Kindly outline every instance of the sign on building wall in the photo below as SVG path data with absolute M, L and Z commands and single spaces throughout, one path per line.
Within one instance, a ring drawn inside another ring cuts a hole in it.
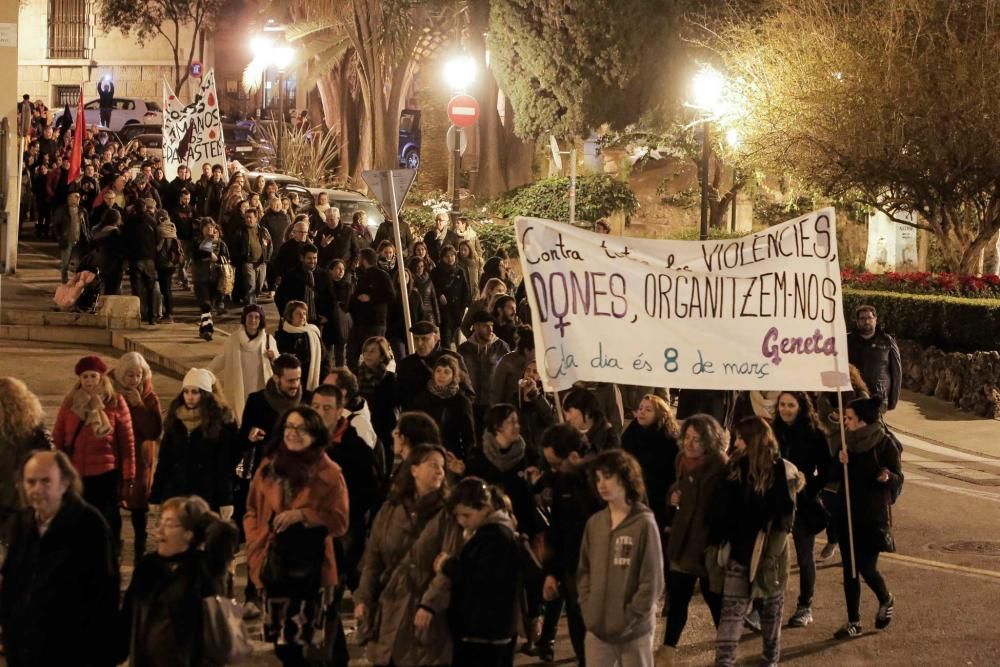
M 222 122 L 215 82 L 214 69 L 205 72 L 192 103 L 184 105 L 173 92 L 167 82 L 163 82 L 164 103 L 163 140 L 163 166 L 166 178 L 171 181 L 176 175 L 177 168 L 182 164 L 188 166 L 195 180 L 199 177 L 203 164 L 222 165 L 224 174 L 228 177 Z
M 868 225 L 869 239 L 865 267 L 870 272 L 879 274 L 894 271 L 903 272 L 919 270 L 918 259 L 917 230 L 910 226 L 893 221 L 884 212 L 878 211 L 869 217 Z M 899 212 L 896 217 L 915 220 L 915 215 Z
M 521 261 L 531 308 L 539 369 L 548 390 L 563 390 L 579 380 L 680 388 L 781 390 L 827 390 L 821 372 L 847 372 L 848 365 L 834 209 L 827 208 L 741 238 L 716 241 L 668 241 L 600 235 L 561 223 L 535 218 L 516 218 L 515 225 Z

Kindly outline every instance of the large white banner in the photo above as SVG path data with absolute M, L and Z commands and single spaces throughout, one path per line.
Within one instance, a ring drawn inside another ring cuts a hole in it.
M 525 282 L 530 301 L 539 369 L 548 390 L 563 390 L 579 380 L 674 388 L 789 390 L 824 390 L 821 372 L 848 372 L 848 363 L 834 209 L 827 208 L 738 239 L 714 241 L 666 241 L 601 235 L 564 224 L 536 218 L 516 218 L 515 226 Z
M 194 100 L 185 106 L 173 92 L 167 82 L 163 82 L 164 109 L 163 124 L 163 153 L 162 162 L 166 178 L 171 181 L 176 175 L 177 168 L 182 164 L 188 166 L 195 181 L 200 177 L 202 164 L 221 165 L 228 178 L 228 173 L 221 116 L 215 84 L 214 70 L 209 70 L 203 76 Z

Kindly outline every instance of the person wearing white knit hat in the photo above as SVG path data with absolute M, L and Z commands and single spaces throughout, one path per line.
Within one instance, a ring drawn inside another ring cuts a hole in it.
M 235 416 L 220 392 L 215 375 L 207 369 L 193 367 L 184 376 L 181 392 L 167 408 L 164 420 L 164 433 L 150 496 L 150 512 L 157 515 L 160 503 L 172 497 L 198 495 L 226 520 L 233 516 L 232 454 L 237 446 L 238 430 Z

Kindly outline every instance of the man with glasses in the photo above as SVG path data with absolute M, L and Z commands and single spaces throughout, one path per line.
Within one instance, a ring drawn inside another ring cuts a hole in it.
M 882 412 L 895 409 L 901 386 L 901 359 L 898 346 L 894 338 L 878 325 L 877 313 L 875 307 L 868 305 L 862 305 L 856 311 L 856 328 L 847 337 L 849 363 L 857 367 L 872 395 L 878 395 L 882 400 Z

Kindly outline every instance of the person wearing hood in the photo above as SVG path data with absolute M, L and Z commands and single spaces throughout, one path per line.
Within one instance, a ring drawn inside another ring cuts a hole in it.
M 275 334 L 275 339 L 280 353 L 294 355 L 301 364 L 303 384 L 307 391 L 311 391 L 318 387 L 326 373 L 328 361 L 325 348 L 322 342 L 320 329 L 314 324 L 308 322 L 309 308 L 304 301 L 288 301 L 285 307 L 283 317 Z
M 827 444 L 826 432 L 807 393 L 794 391 L 784 391 L 778 396 L 777 415 L 772 427 L 782 457 L 796 466 L 805 476 L 806 484 L 796 499 L 796 514 L 792 534 L 799 574 L 800 586 L 797 607 L 788 622 L 789 627 L 804 627 L 812 622 L 812 600 L 815 588 L 816 570 L 814 555 L 815 535 L 827 526 L 827 514 L 818 497 L 829 477 L 832 460 Z
M 487 312 L 477 312 L 473 320 L 473 331 L 471 337 L 457 348 L 465 363 L 474 392 L 473 409 L 477 434 L 482 431 L 484 414 L 491 404 L 493 394 L 495 369 L 502 358 L 510 352 L 510 347 L 493 333 L 494 320 Z
M 597 492 L 607 507 L 589 518 L 584 532 L 577 575 L 579 602 L 586 629 L 585 654 L 589 665 L 653 665 L 653 634 L 656 623 L 656 603 L 664 590 L 663 557 L 658 528 L 652 511 L 641 502 L 645 497 L 645 488 L 638 460 L 622 450 L 608 450 L 597 455 L 590 466 Z
M 130 495 L 135 473 L 135 444 L 129 408 L 125 398 L 114 390 L 106 364 L 98 356 L 85 356 L 78 361 L 74 370 L 78 380 L 59 408 L 53 431 L 53 442 L 56 449 L 65 452 L 83 479 L 83 499 L 103 514 L 110 528 L 116 553 L 120 549 L 121 521 L 119 502 Z
M 520 567 L 520 546 L 514 521 L 505 508 L 503 491 L 489 486 L 485 480 L 477 477 L 467 477 L 456 485 L 448 499 L 447 507 L 465 533 L 465 543 L 457 554 L 441 553 L 434 562 L 434 572 L 444 575 L 451 582 L 451 596 L 448 612 L 454 654 L 452 667 L 512 667 L 517 630 L 516 620 L 519 613 L 518 591 L 524 580 Z
M 517 411 L 513 405 L 502 403 L 490 407 L 485 414 L 485 428 L 481 447 L 469 456 L 465 474 L 483 479 L 501 489 L 511 501 L 511 508 L 520 532 L 532 537 L 542 532 L 544 526 L 537 509 L 530 481 L 526 477 L 525 471 L 528 466 L 525 441 L 521 436 Z
M 853 400 L 844 410 L 844 421 L 847 449 L 837 451 L 838 464 L 832 468 L 831 480 L 841 483 L 835 503 L 835 514 L 842 554 L 844 590 L 849 621 L 834 634 L 835 639 L 850 639 L 862 634 L 860 615 L 861 577 L 877 596 L 879 607 L 873 625 L 882 630 L 891 623 L 894 613 L 894 598 L 877 566 L 879 553 L 893 550 L 891 505 L 901 488 L 904 480 L 899 449 L 887 432 L 881 417 L 885 399 L 876 394 L 869 398 Z M 847 511 L 843 475 L 844 464 L 846 464 L 849 484 L 854 556 L 858 577 L 853 576 L 849 551 Z
M 130 412 L 135 446 L 135 480 L 130 494 L 124 499 L 124 504 L 129 511 L 134 535 L 134 560 L 137 565 L 145 551 L 147 532 L 147 514 L 160 440 L 163 430 L 163 422 L 159 398 L 153 387 L 152 372 L 146 360 L 137 352 L 130 352 L 123 355 L 115 368 L 108 373 L 115 389 L 125 398 Z
M 156 529 L 156 551 L 141 558 L 130 581 L 119 616 L 119 652 L 117 663 L 128 661 L 133 666 L 198 667 L 207 664 L 202 628 L 205 622 L 204 599 L 222 594 L 224 590 L 222 582 L 236 551 L 239 536 L 232 522 L 217 518 L 204 499 L 195 495 L 169 498 L 163 503 L 161 519 Z
M 788 537 L 792 530 L 797 494 L 805 487 L 805 477 L 792 462 L 782 458 L 777 441 L 767 419 L 751 415 L 736 424 L 734 455 L 728 464 L 726 476 L 720 485 L 713 504 L 709 543 L 720 547 L 716 562 L 725 567 L 721 616 L 717 634 L 715 665 L 725 667 L 735 665 L 737 647 L 743 630 L 746 611 L 751 601 L 760 600 L 760 615 L 762 650 L 761 664 L 776 665 L 780 657 L 780 638 L 784 591 L 788 577 Z
M 160 209 L 155 213 L 157 242 L 155 261 L 157 280 L 162 298 L 163 311 L 160 323 L 173 323 L 173 305 L 172 282 L 174 274 L 178 269 L 183 270 L 185 260 L 183 248 L 179 239 L 176 226 L 170 219 L 167 211 Z
M 325 454 L 329 441 L 329 434 L 320 415 L 309 406 L 301 405 L 285 411 L 274 427 L 279 436 L 254 476 L 243 523 L 247 539 L 247 562 L 250 581 L 263 593 L 264 618 L 263 631 L 265 640 L 274 643 L 276 656 L 287 667 L 307 665 L 306 653 L 326 649 L 340 622 L 334 601 L 336 588 L 340 580 L 333 542 L 348 531 L 349 505 L 347 488 L 341 469 Z
M 220 395 L 218 381 L 212 373 L 205 369 L 194 368 L 185 373 L 180 394 L 172 400 L 166 411 L 163 438 L 159 448 L 158 458 L 149 498 L 151 515 L 158 517 L 161 513 L 161 503 L 175 496 L 197 495 L 208 503 L 209 507 L 229 520 L 233 515 L 232 457 L 237 450 L 238 428 L 233 413 Z
M 245 404 L 249 395 L 264 388 L 273 375 L 271 363 L 276 359 L 279 353 L 274 339 L 265 329 L 266 325 L 263 308 L 256 305 L 248 305 L 242 310 L 241 325 L 226 341 L 224 349 L 209 364 L 208 369 L 219 376 L 225 395 L 227 404 L 232 408 L 238 420 L 242 420 Z
M 412 409 L 425 412 L 437 423 L 444 438 L 444 445 L 453 456 L 460 460 L 464 460 L 476 446 L 472 403 L 460 389 L 459 377 L 461 372 L 457 360 L 449 355 L 442 355 L 433 363 L 433 374 L 426 386 L 414 399 Z

